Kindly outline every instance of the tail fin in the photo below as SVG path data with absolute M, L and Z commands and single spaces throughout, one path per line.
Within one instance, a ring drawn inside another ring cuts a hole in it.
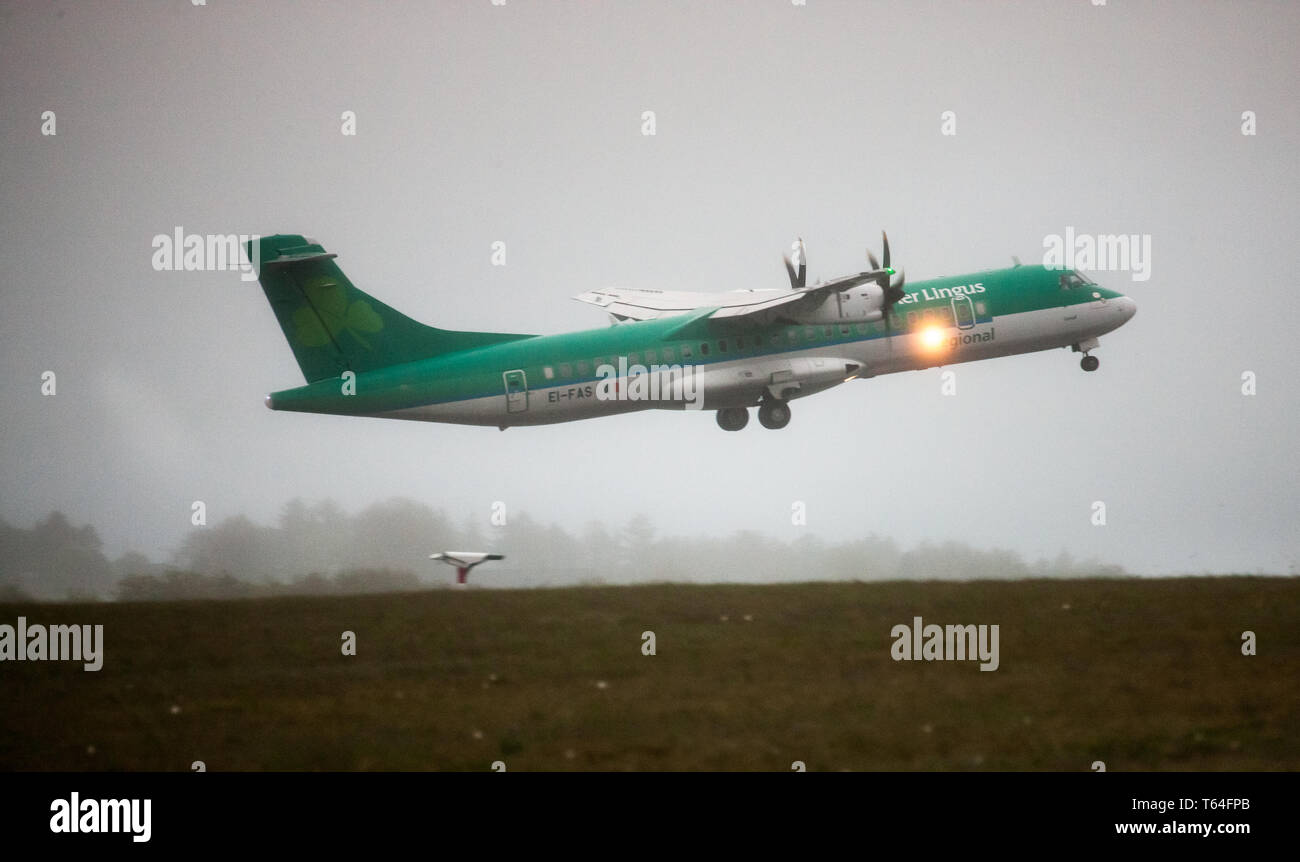
M 356 288 L 333 261 L 336 256 L 298 235 L 275 235 L 248 243 L 248 259 L 258 265 L 259 280 L 308 383 L 339 376 L 345 371 L 362 372 L 464 350 L 531 337 L 527 335 L 442 330 L 416 322 Z

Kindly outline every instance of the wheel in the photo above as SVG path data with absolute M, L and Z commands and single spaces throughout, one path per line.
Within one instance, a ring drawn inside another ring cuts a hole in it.
M 741 407 L 720 408 L 716 413 L 716 419 L 719 427 L 727 431 L 739 431 L 748 425 L 749 418 L 748 409 Z
M 790 422 L 791 412 L 787 403 L 783 401 L 770 400 L 762 403 L 759 408 L 758 415 L 759 420 L 763 427 L 770 429 L 782 429 Z
M 1091 372 L 1097 370 L 1100 363 L 1098 358 L 1086 354 L 1081 360 L 1080 364 L 1082 369 L 1087 372 Z

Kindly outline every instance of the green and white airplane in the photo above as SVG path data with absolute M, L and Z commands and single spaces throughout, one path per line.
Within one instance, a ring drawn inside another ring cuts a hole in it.
M 601 289 L 574 298 L 606 309 L 616 325 L 555 335 L 451 331 L 420 324 L 356 288 L 319 244 L 298 235 L 275 235 L 250 242 L 247 253 L 308 384 L 267 395 L 266 406 L 279 410 L 506 427 L 571 421 L 647 409 L 715 410 L 718 426 L 733 432 L 746 426 L 752 406 L 764 428 L 785 428 L 791 417 L 789 402 L 854 379 L 1064 347 L 1083 353 L 1082 369 L 1096 371 L 1098 338 L 1127 322 L 1137 310 L 1133 299 L 1100 286 L 1079 272 L 1024 265 L 908 284 L 890 265 L 887 236 L 881 263 L 868 251 L 869 271 L 807 286 L 802 240 L 795 244 L 798 268 L 786 257 L 790 289 L 732 291 L 712 294 L 626 289 Z

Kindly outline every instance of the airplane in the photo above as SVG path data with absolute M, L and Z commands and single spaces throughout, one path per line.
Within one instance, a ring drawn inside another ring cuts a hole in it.
M 611 288 L 582 293 L 574 299 L 605 309 L 615 325 L 551 335 L 443 330 L 416 322 L 355 287 L 320 244 L 299 235 L 274 235 L 249 242 L 246 250 L 307 384 L 266 395 L 265 404 L 273 410 L 391 418 L 506 428 L 572 421 L 648 409 L 711 410 L 722 429 L 737 432 L 748 424 L 751 407 L 764 428 L 781 429 L 791 421 L 790 402 L 856 379 L 1065 347 L 1082 354 L 1081 368 L 1096 371 L 1098 338 L 1126 323 L 1137 311 L 1132 298 L 1098 285 L 1081 272 L 1024 264 L 907 284 L 903 273 L 891 267 L 888 239 L 883 233 L 883 260 L 867 251 L 868 270 L 809 286 L 802 239 L 793 246 L 799 263 L 785 259 L 790 288 L 699 293 Z

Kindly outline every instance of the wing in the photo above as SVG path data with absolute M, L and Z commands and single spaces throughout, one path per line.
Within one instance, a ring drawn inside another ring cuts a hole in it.
M 736 291 L 712 293 L 652 290 L 631 288 L 608 288 L 580 294 L 573 299 L 599 307 L 622 320 L 648 320 L 684 314 L 707 308 L 749 307 L 758 308 L 775 298 L 784 297 L 789 291 L 776 290 Z
M 652 290 L 629 288 L 607 288 L 576 295 L 573 299 L 602 308 L 620 320 L 648 320 L 684 314 L 704 309 L 712 309 L 710 318 L 740 318 L 798 304 L 806 307 L 816 305 L 832 294 L 875 280 L 886 273 L 882 270 L 871 270 L 812 286 L 786 290 L 746 290 L 712 293 Z
M 839 278 L 813 286 L 780 292 L 779 296 L 761 302 L 742 305 L 729 305 L 718 308 L 713 314 L 713 318 L 741 317 L 786 306 L 800 304 L 806 307 L 817 305 L 831 295 L 877 279 L 883 271 L 869 271 Z

